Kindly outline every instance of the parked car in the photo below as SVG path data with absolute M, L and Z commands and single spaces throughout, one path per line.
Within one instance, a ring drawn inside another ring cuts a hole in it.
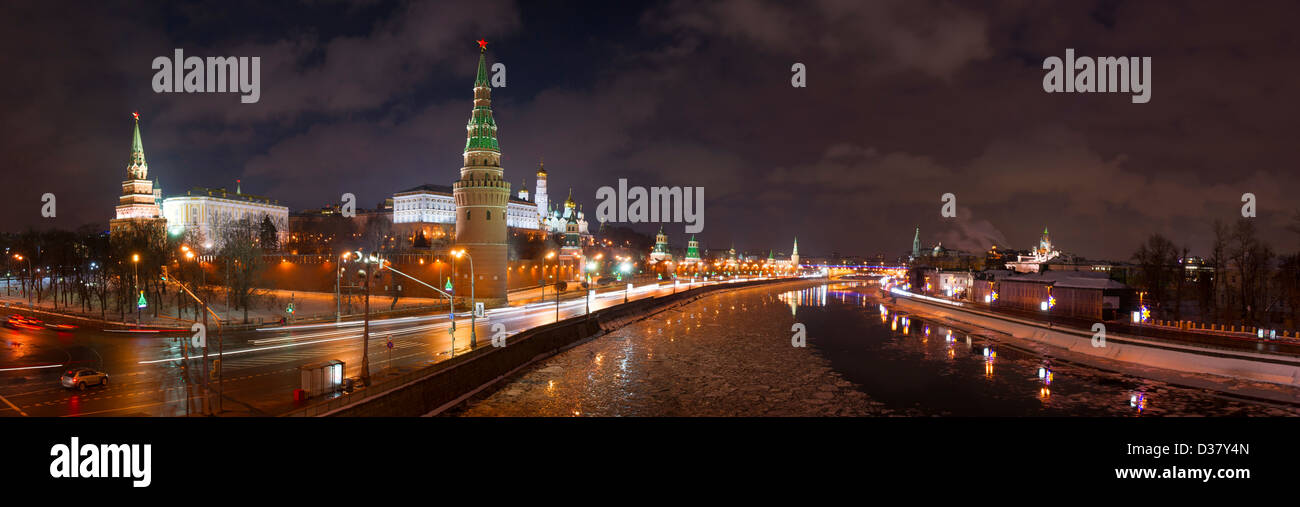
M 65 372 L 61 378 L 61 383 L 64 388 L 74 388 L 84 391 L 87 386 L 102 386 L 107 385 L 109 376 L 105 373 L 90 369 L 72 369 Z

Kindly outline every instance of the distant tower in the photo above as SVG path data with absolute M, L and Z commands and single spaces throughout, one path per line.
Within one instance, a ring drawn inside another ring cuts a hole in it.
M 517 194 L 519 199 L 525 201 L 529 200 L 529 192 L 526 186 L 526 179 L 521 182 L 520 189 Z
M 664 261 L 671 260 L 672 256 L 668 244 L 667 234 L 664 233 L 662 225 L 661 225 L 656 236 L 656 242 L 653 250 L 650 256 L 651 260 L 660 262 Z
M 695 263 L 701 261 L 698 242 L 693 235 L 689 241 L 684 261 L 686 263 Z
M 547 173 L 544 167 L 544 162 L 539 162 L 539 167 L 536 173 L 536 187 L 535 202 L 537 206 L 539 215 L 544 220 L 549 216 L 549 207 L 547 191 Z
M 920 251 L 921 245 L 919 237 L 919 225 L 916 229 L 912 246 L 912 253 L 910 257 L 913 260 L 920 257 Z
M 474 283 L 475 297 L 490 303 L 504 303 L 507 298 L 507 205 L 511 187 L 504 179 L 495 121 L 492 114 L 488 70 L 485 57 L 485 44 L 481 43 L 481 50 L 474 89 L 474 105 L 467 126 L 467 139 L 463 155 L 464 165 L 460 172 L 461 178 L 453 184 L 453 195 L 456 206 L 456 246 L 465 248 L 472 260 L 476 279 Z M 469 269 L 459 269 L 455 292 L 458 296 L 470 294 Z
M 790 260 L 792 266 L 796 267 L 800 266 L 799 259 L 797 236 L 794 240 L 793 251 Z
M 564 206 L 561 217 L 567 220 L 571 217 L 576 215 L 576 202 L 572 198 L 572 189 L 570 188 L 568 197 L 564 203 Z
M 581 239 L 578 227 L 576 216 L 570 216 L 565 223 L 565 228 L 564 239 L 559 258 L 566 260 L 572 260 L 580 258 L 582 254 Z
M 119 203 L 116 207 L 115 219 L 110 221 L 110 233 L 117 232 L 133 223 L 145 223 L 156 221 L 165 224 L 153 187 L 153 182 L 148 179 L 148 168 L 143 150 L 138 113 L 133 113 L 134 125 L 131 153 L 126 173 L 127 177 L 122 183 Z

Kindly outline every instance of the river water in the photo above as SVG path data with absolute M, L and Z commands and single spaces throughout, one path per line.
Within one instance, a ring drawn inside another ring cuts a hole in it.
M 889 407 L 919 415 L 994 416 L 1152 416 L 1298 415 L 1296 408 L 1246 400 L 1203 389 L 1179 387 L 1153 380 L 1100 370 L 1047 357 L 1006 336 L 980 329 L 958 328 L 885 306 L 870 285 L 854 283 L 828 283 L 804 289 L 780 292 L 769 304 L 786 306 L 793 320 L 806 324 L 809 346 L 830 362 L 833 368 L 871 397 Z
M 532 365 L 492 392 L 466 404 L 454 415 L 581 416 L 1098 416 L 1124 417 L 1175 416 L 1300 415 L 1298 407 L 1258 402 L 1205 389 L 1182 387 L 1133 375 L 1110 372 L 1050 357 L 1032 345 L 986 330 L 954 326 L 887 308 L 868 283 L 819 281 L 756 287 L 718 293 L 650 317 Z M 792 347 L 800 324 L 806 333 L 806 347 Z

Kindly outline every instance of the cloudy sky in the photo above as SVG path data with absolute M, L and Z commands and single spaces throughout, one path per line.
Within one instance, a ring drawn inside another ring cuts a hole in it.
M 596 189 L 626 177 L 632 185 L 704 186 L 706 247 L 782 251 L 797 234 L 803 255 L 900 253 L 909 249 L 915 226 L 925 242 L 979 251 L 994 243 L 1025 249 L 1046 226 L 1065 250 L 1093 258 L 1127 259 L 1145 235 L 1157 231 L 1204 254 L 1215 219 L 1239 218 L 1243 192 L 1257 195 L 1259 226 L 1281 252 L 1300 249 L 1300 237 L 1286 229 L 1297 211 L 1298 42 L 1293 23 L 1299 9 L 1291 2 L 979 2 L 891 1 L 567 3 L 480 0 L 468 3 L 338 2 L 86 3 L 80 6 L 20 1 L 0 6 L 0 51 L 4 173 L 9 191 L 0 203 L 6 230 L 103 224 L 111 217 L 129 155 L 131 111 L 139 111 L 149 167 L 169 195 L 195 186 L 232 187 L 239 177 L 246 192 L 271 196 L 296 209 L 325 206 L 352 191 L 366 208 L 402 189 L 425 183 L 448 184 L 458 176 L 480 37 L 489 41 L 488 60 L 507 65 L 507 86 L 492 92 L 507 178 L 516 186 L 545 158 L 554 200 L 569 191 L 594 215 Z M 242 105 L 234 94 L 155 94 L 150 62 L 178 48 L 193 56 L 260 56 L 261 102 Z M 1044 58 L 1065 56 L 1066 47 L 1083 56 L 1152 57 L 1151 102 L 1134 105 L 1126 93 L 1048 94 L 1042 90 Z M 58 218 L 40 217 L 40 196 L 49 191 L 58 197 Z M 942 193 L 957 196 L 957 218 L 940 217 Z M 792 64 L 807 67 L 807 88 L 791 87 Z M 683 223 L 666 227 L 675 243 L 682 242 Z

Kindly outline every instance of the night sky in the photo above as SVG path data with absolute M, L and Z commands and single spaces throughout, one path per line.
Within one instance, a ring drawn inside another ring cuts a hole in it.
M 194 186 L 231 187 L 242 177 L 244 191 L 279 199 L 293 211 L 336 203 L 342 192 L 353 192 L 367 208 L 396 192 L 424 183 L 449 184 L 458 177 L 480 38 L 488 40 L 488 62 L 507 65 L 508 86 L 492 91 L 506 177 L 516 188 L 545 158 L 553 203 L 569 191 L 594 216 L 596 188 L 628 178 L 631 184 L 705 187 L 704 247 L 786 251 L 797 234 L 802 255 L 904 253 L 919 225 L 923 242 L 982 252 L 992 243 L 1027 249 L 1048 226 L 1058 247 L 1081 256 L 1125 260 L 1152 231 L 1206 255 L 1214 220 L 1239 218 L 1243 191 L 1259 196 L 1258 226 L 1279 252 L 1300 249 L 1300 235 L 1286 230 L 1296 213 L 1297 169 L 1298 4 L 1291 2 L 965 2 L 897 1 L 561 3 L 480 1 L 470 3 L 330 2 L 115 3 L 7 2 L 0 9 L 0 91 L 7 194 L 0 202 L 6 232 L 35 227 L 74 228 L 111 219 L 129 156 L 132 111 L 139 111 L 149 169 L 170 196 Z M 152 58 L 170 56 L 176 47 L 190 56 L 261 56 L 261 102 L 241 105 L 236 94 L 154 94 Z M 1081 56 L 1151 56 L 1153 80 L 1150 103 L 1135 105 L 1127 93 L 1049 94 L 1042 91 L 1044 57 L 1064 57 L 1068 47 Z M 40 217 L 40 196 L 49 191 L 58 197 L 58 218 Z M 958 218 L 940 218 L 941 193 L 957 195 Z M 808 88 L 790 87 L 794 62 L 807 65 Z M 675 246 L 684 246 L 683 223 L 666 227 Z

